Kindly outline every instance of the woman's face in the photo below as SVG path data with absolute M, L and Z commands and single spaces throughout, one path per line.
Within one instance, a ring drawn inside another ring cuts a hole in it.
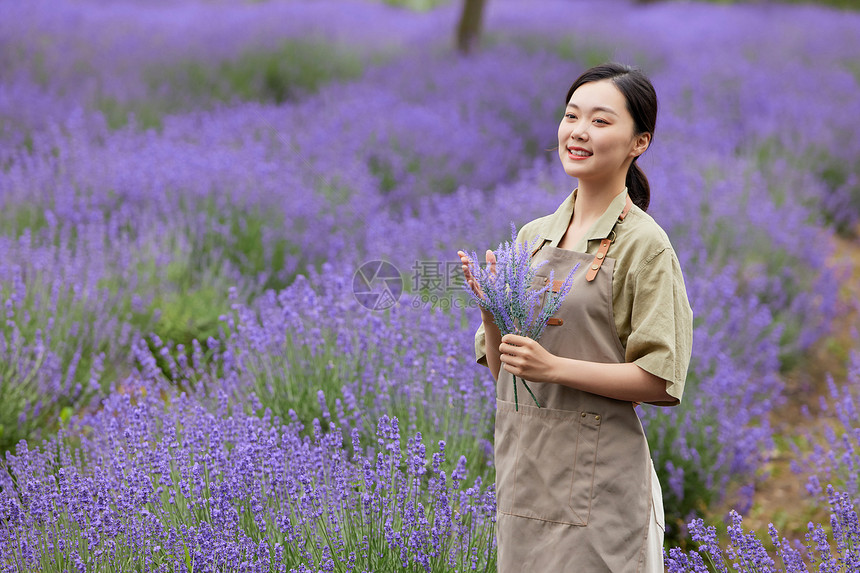
M 631 161 L 647 149 L 650 139 L 650 134 L 635 135 L 634 121 L 628 110 L 625 98 L 611 80 L 602 80 L 581 85 L 571 96 L 558 129 L 560 159 L 566 172 L 582 181 L 612 181 L 620 177 L 623 182 Z

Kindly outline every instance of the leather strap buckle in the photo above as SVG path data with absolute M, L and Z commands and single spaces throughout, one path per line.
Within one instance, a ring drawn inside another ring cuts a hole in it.
M 586 281 L 591 282 L 594 280 L 604 261 L 610 246 L 617 236 L 613 228 L 607 238 L 603 238 L 594 259 L 588 269 L 586 276 Z M 632 206 L 632 201 L 628 195 L 626 199 L 626 203 L 624 208 L 618 218 L 619 222 L 623 221 Z
M 603 238 L 594 259 L 589 268 L 586 275 L 586 280 L 591 283 L 595 278 L 599 270 L 602 265 L 612 241 L 610 238 Z

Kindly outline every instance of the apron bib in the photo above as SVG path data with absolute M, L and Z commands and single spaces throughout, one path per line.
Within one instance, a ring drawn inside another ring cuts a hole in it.
M 538 408 L 519 384 L 519 411 L 515 410 L 512 375 L 502 368 L 498 376 L 495 433 L 498 565 L 499 573 L 540 572 L 640 572 L 644 567 L 646 540 L 651 517 L 651 460 L 646 438 L 633 404 L 553 384 L 528 382 L 543 408 Z M 546 285 L 551 268 L 560 280 L 579 262 L 572 288 L 539 341 L 549 352 L 562 357 L 608 363 L 624 363 L 624 351 L 617 334 L 612 311 L 612 273 L 615 261 L 603 252 L 595 274 L 595 256 L 545 245 L 534 254 L 533 263 L 548 261 L 537 272 L 534 287 Z

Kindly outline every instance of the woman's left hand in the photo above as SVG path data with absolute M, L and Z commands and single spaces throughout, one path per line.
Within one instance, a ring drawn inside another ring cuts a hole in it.
M 508 334 L 502 337 L 502 341 L 499 347 L 502 366 L 506 371 L 530 381 L 539 382 L 551 382 L 551 376 L 557 357 L 549 352 L 536 341 L 526 337 L 513 334 Z

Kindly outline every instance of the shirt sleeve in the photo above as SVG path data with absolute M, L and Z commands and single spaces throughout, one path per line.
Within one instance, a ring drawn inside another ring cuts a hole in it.
M 653 402 L 657 405 L 669 406 L 678 404 L 681 400 L 692 350 L 693 317 L 679 263 L 673 250 L 667 247 L 645 260 L 635 272 L 633 284 L 633 300 L 631 316 L 631 333 L 628 338 L 626 349 L 626 361 L 634 363 L 646 371 L 665 380 L 667 393 L 675 399 L 668 402 Z
M 482 321 L 475 334 L 475 348 L 476 362 L 481 365 L 489 367 L 486 356 L 485 329 Z

